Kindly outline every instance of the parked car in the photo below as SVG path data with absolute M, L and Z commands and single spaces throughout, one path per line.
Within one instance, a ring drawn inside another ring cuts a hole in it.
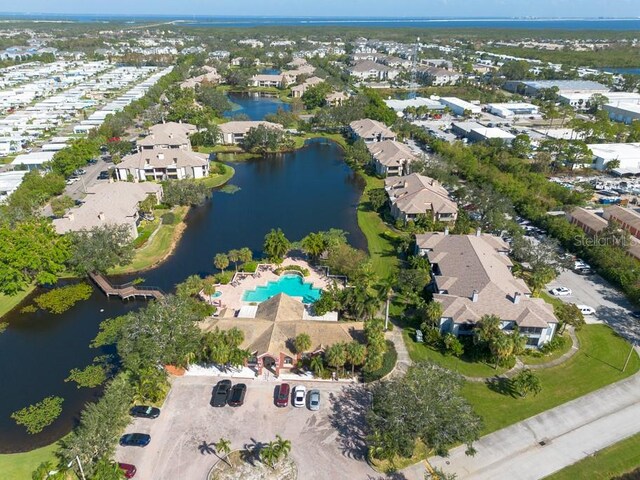
M 585 305 L 577 305 L 578 309 L 580 310 L 583 315 L 591 315 L 595 314 L 595 309 L 592 307 Z
M 78 181 L 78 178 L 76 177 L 71 177 L 66 180 L 66 185 L 71 185 Z
M 245 384 L 235 384 L 231 390 L 228 401 L 228 405 L 235 407 L 243 405 L 247 387 Z
M 88 163 L 89 165 L 93 165 L 97 163 L 97 159 L 91 158 L 93 159 L 88 160 Z
M 278 407 L 287 407 L 289 403 L 290 387 L 288 383 L 282 383 L 278 388 L 275 401 L 275 405 Z
M 216 407 L 221 407 L 226 406 L 229 393 L 232 387 L 232 382 L 226 379 L 218 382 L 214 388 L 212 395 L 211 406 Z
M 133 433 L 129 434 L 126 434 L 121 437 L 119 442 L 121 446 L 132 446 L 143 447 L 147 446 L 150 442 L 150 435 L 146 434 L 138 433 Z
M 86 170 L 79 168 L 81 169 L 77 169 L 74 171 L 74 175 L 78 175 L 78 176 L 86 174 Z
M 551 294 L 555 296 L 569 296 L 573 293 L 572 292 L 569 288 L 565 287 L 557 287 L 550 290 Z
M 140 405 L 138 406 L 133 406 L 130 410 L 130 415 L 134 417 L 152 419 L 154 419 L 158 417 L 160 413 L 160 409 L 155 407 Z
M 294 407 L 300 408 L 305 406 L 306 389 L 303 385 L 297 385 L 293 391 L 293 399 L 292 403 Z
M 309 403 L 309 409 L 313 411 L 316 411 L 320 409 L 320 391 L 315 389 L 310 391 L 308 395 Z
M 105 180 L 110 178 L 110 174 L 108 170 L 104 170 L 100 172 L 97 178 L 100 180 Z
M 137 471 L 136 467 L 134 465 L 125 463 L 118 463 L 119 468 L 123 471 L 125 478 L 129 479 L 134 477 Z

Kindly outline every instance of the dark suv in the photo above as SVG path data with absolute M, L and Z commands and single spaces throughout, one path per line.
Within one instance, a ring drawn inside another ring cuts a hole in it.
M 211 402 L 211 406 L 216 407 L 222 407 L 226 405 L 229 394 L 232 387 L 232 382 L 229 380 L 220 380 L 217 384 L 213 389 Z
M 233 386 L 233 387 L 229 396 L 228 403 L 229 406 L 237 407 L 243 405 L 246 392 L 247 388 L 245 384 L 237 384 Z

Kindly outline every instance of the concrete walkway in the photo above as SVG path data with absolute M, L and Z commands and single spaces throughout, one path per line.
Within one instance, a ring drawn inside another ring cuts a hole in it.
M 386 339 L 392 341 L 397 353 L 397 361 L 393 370 L 388 374 L 386 378 L 397 375 L 404 375 L 407 371 L 408 367 L 412 364 L 403 336 L 403 328 L 396 323 L 392 318 L 390 322 L 393 326 L 393 330 L 386 335 Z
M 457 474 L 459 479 L 472 480 L 537 480 L 564 468 L 602 449 L 640 432 L 640 373 L 628 378 L 481 438 L 475 445 L 478 453 L 473 457 L 466 456 L 464 446 L 451 449 L 449 458 L 433 457 L 428 460 L 435 467 L 442 468 L 445 472 Z M 422 480 L 424 476 L 424 466 L 418 463 L 402 472 L 408 480 Z

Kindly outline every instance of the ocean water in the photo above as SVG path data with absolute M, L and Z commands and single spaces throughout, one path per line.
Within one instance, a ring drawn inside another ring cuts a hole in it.
M 271 26 L 329 26 L 385 28 L 472 28 L 493 29 L 497 28 L 545 30 L 549 29 L 568 30 L 593 30 L 640 31 L 640 18 L 617 19 L 605 18 L 575 19 L 533 18 L 411 18 L 407 17 L 387 18 L 365 17 L 275 17 L 229 16 L 146 15 L 142 16 L 108 15 L 37 14 L 0 13 L 0 18 L 5 19 L 68 22 L 86 22 L 107 23 L 112 22 L 133 24 L 155 22 L 175 22 L 179 25 L 198 27 L 230 27 L 228 28 Z

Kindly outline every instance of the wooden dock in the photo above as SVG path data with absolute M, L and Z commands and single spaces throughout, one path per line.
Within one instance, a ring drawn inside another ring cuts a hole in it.
M 119 297 L 124 300 L 132 298 L 159 299 L 165 296 L 161 289 L 156 287 L 136 286 L 132 282 L 124 285 L 112 285 L 106 277 L 98 273 L 90 273 L 89 276 L 91 279 L 108 297 L 115 296 Z

